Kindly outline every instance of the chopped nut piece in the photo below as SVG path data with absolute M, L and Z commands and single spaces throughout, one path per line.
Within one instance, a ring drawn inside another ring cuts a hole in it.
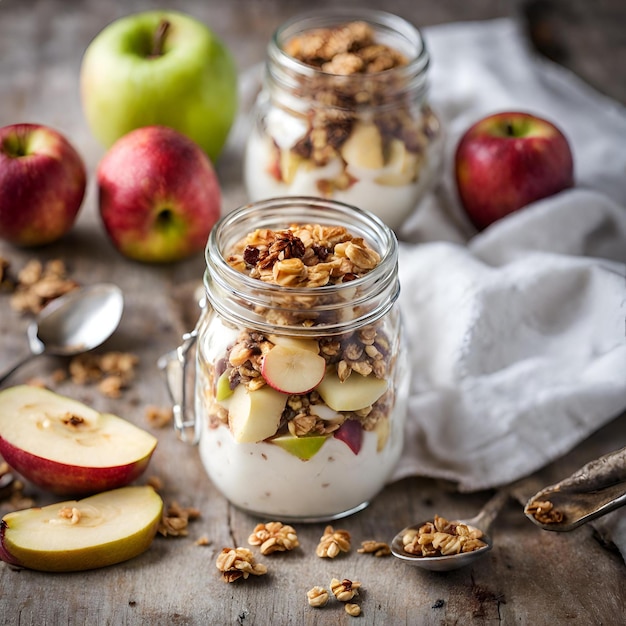
M 387 543 L 373 540 L 362 541 L 362 547 L 357 550 L 358 553 L 370 554 L 374 554 L 375 557 L 381 557 L 391 555 L 391 551 L 390 547 Z
M 260 550 L 263 555 L 267 555 L 277 551 L 289 551 L 299 546 L 299 543 L 296 532 L 292 526 L 284 525 L 280 522 L 269 522 L 264 524 L 260 523 L 255 527 L 253 532 L 248 539 L 249 544 L 255 546 L 260 546 Z
M 424 524 L 418 529 L 412 529 L 406 532 L 402 539 L 403 547 L 407 553 L 426 557 L 447 555 L 473 551 L 488 545 L 480 539 L 484 534 L 478 529 L 459 522 L 451 522 L 441 516 L 435 515 L 433 521 Z
M 325 606 L 329 600 L 329 595 L 328 591 L 324 588 L 320 586 L 315 586 L 307 592 L 307 597 L 309 605 L 317 608 Z
M 208 546 L 212 543 L 207 536 L 203 535 L 204 536 L 199 537 L 195 542 L 196 545 L 201 546 Z
M 325 530 L 316 549 L 316 555 L 321 558 L 334 558 L 342 552 L 349 552 L 351 547 L 351 540 L 350 533 L 345 530 L 339 530 L 335 531 L 332 526 L 328 525 Z
M 361 583 L 357 581 L 352 581 L 348 579 L 339 580 L 333 577 L 330 584 L 330 588 L 337 600 L 344 602 L 348 602 L 358 595 L 358 590 L 361 586 Z
M 200 511 L 193 507 L 182 507 L 176 502 L 172 502 L 164 511 L 158 529 L 159 534 L 165 537 L 179 537 L 188 535 L 188 523 L 200 517 Z
M 356 617 L 361 615 L 361 608 L 358 604 L 354 603 L 347 603 L 345 606 L 345 611 L 350 615 Z
M 268 573 L 265 564 L 257 563 L 251 550 L 240 547 L 236 548 L 223 548 L 221 552 L 217 557 L 216 566 L 222 573 L 222 577 L 225 582 L 231 583 L 241 578 L 247 579 L 251 574 L 257 576 Z

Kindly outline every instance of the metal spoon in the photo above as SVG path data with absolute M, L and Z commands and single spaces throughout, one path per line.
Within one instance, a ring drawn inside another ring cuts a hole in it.
M 402 539 L 406 532 L 413 529 L 417 530 L 426 522 L 405 528 L 396 535 L 392 541 L 391 548 L 393 555 L 407 563 L 425 569 L 433 571 L 449 571 L 469 565 L 486 554 L 493 546 L 492 538 L 487 534 L 491 525 L 510 495 L 507 490 L 501 490 L 496 493 L 485 505 L 477 515 L 467 520 L 455 520 L 471 527 L 480 529 L 483 533 L 481 539 L 487 545 L 474 551 L 442 556 L 420 556 L 405 552 Z
M 544 488 L 527 501 L 524 511 L 527 517 L 537 525 L 546 530 L 557 531 L 567 531 L 572 530 L 617 508 L 626 505 L 626 448 L 622 448 L 588 463 L 567 478 L 554 485 Z
M 63 356 L 69 356 L 88 351 L 98 346 L 111 336 L 120 322 L 123 310 L 123 294 L 120 288 L 112 284 L 98 284 L 78 289 L 51 301 L 28 327 L 27 334 L 31 353 L 21 360 L 0 376 L 0 385 L 17 370 L 35 357 L 44 354 Z

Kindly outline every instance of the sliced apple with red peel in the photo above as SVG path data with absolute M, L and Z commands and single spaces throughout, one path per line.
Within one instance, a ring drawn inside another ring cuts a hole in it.
M 373 374 L 365 377 L 353 371 L 345 381 L 340 380 L 333 368 L 328 368 L 325 376 L 316 389 L 326 404 L 335 411 L 357 411 L 370 406 L 386 392 L 388 385 L 388 380 L 376 378 Z
M 149 548 L 156 533 L 163 509 L 163 501 L 151 486 L 133 486 L 104 492 L 81 500 L 67 501 L 46 506 L 21 510 L 5 515 L 0 523 L 0 558 L 8 563 L 30 569 L 53 572 L 76 571 L 98 568 L 122 562 L 139 555 Z
M 275 345 L 263 358 L 261 373 L 269 386 L 285 394 L 304 394 L 316 387 L 324 377 L 326 366 L 326 362 L 324 358 L 310 350 L 297 347 L 289 347 L 285 345 Z
M 265 385 L 256 391 L 248 391 L 243 383 L 236 387 L 229 401 L 228 408 L 229 418 L 229 426 L 235 440 L 239 443 L 254 443 L 262 441 L 276 434 L 288 396 Z
M 267 336 L 267 339 L 274 344 L 290 348 L 296 348 L 310 351 L 316 354 L 319 354 L 319 344 L 317 340 L 283 335 L 276 335 L 272 334 Z
M 54 493 L 62 495 L 83 495 L 125 486 L 140 476 L 147 467 L 157 442 L 155 437 L 120 417 L 107 413 L 100 413 L 80 402 L 45 389 L 23 385 L 0 391 L 0 453 L 11 467 L 35 484 Z
M 304 461 L 311 459 L 321 448 L 328 438 L 328 435 L 310 435 L 299 437 L 288 435 L 283 435 L 269 440 L 274 444 L 282 448 L 286 451 Z
M 363 438 L 363 430 L 362 426 L 358 421 L 349 419 L 344 422 L 337 431 L 334 432 L 334 437 L 346 443 L 355 455 L 357 455 L 361 449 Z

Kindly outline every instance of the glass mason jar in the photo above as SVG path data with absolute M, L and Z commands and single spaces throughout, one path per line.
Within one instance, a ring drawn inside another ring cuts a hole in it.
M 311 197 L 287 197 L 252 203 L 224 216 L 213 229 L 207 246 L 204 282 L 207 301 L 195 331 L 187 335 L 173 363 L 186 365 L 190 345 L 195 341 L 195 421 L 185 414 L 180 372 L 170 371 L 168 378 L 175 381 L 175 421 L 184 434 L 191 427 L 189 439 L 198 440 L 201 459 L 214 485 L 237 507 L 257 515 L 285 520 L 315 521 L 339 518 L 364 508 L 387 482 L 401 454 L 409 381 L 398 307 L 397 243 L 393 232 L 372 215 L 342 203 Z
M 433 187 L 441 168 L 443 141 L 440 121 L 428 103 L 428 81 L 429 55 L 420 31 L 400 17 L 379 11 L 361 9 L 335 8 L 297 18 L 284 24 L 276 31 L 268 45 L 264 84 L 252 112 L 253 125 L 247 141 L 244 162 L 244 178 L 249 197 L 252 201 L 286 195 L 307 195 L 335 199 L 374 213 L 393 229 L 398 229 L 426 192 Z

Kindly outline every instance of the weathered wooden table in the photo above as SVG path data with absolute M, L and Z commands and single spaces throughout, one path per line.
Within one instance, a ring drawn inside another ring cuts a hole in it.
M 233 508 L 216 491 L 204 473 L 195 450 L 183 446 L 169 429 L 153 431 L 160 441 L 148 473 L 162 479 L 164 500 L 199 508 L 202 517 L 190 525 L 188 538 L 156 538 L 150 550 L 132 561 L 106 569 L 75 574 L 44 574 L 0 566 L 0 621 L 4 624 L 348 624 L 352 619 L 337 602 L 319 611 L 309 607 L 304 593 L 314 585 L 328 585 L 332 577 L 357 579 L 363 583 L 361 622 L 369 624 L 458 624 L 502 622 L 506 624 L 618 624 L 626 622 L 626 567 L 619 553 L 602 546 L 589 526 L 565 534 L 543 532 L 527 521 L 518 502 L 510 501 L 495 524 L 496 548 L 470 569 L 441 574 L 410 568 L 390 557 L 377 558 L 355 552 L 363 539 L 390 541 L 397 528 L 434 514 L 471 516 L 491 494 L 454 494 L 450 486 L 418 477 L 390 485 L 366 510 L 334 525 L 351 531 L 354 547 L 350 554 L 334 560 L 318 559 L 314 552 L 324 524 L 297 525 L 301 549 L 263 558 L 271 573 L 237 585 L 223 583 L 215 566 L 216 556 L 223 546 L 244 545 L 257 520 Z M 0 252 L 17 270 L 30 259 L 65 259 L 72 278 L 83 284 L 104 280 L 118 283 L 125 291 L 126 307 L 122 324 L 105 348 L 136 352 L 140 357 L 137 379 L 118 401 L 105 398 L 92 388 L 65 382 L 54 385 L 57 390 L 122 415 L 146 428 L 146 405 L 167 406 L 168 399 L 156 361 L 160 355 L 178 345 L 181 335 L 193 325 L 197 311 L 191 296 L 204 267 L 202 255 L 174 266 L 158 267 L 131 263 L 116 253 L 106 239 L 96 211 L 94 171 L 102 151 L 88 131 L 79 105 L 78 74 L 82 53 L 93 36 L 112 19 L 157 5 L 137 0 L 126 2 L 1 0 L 0 5 L 0 126 L 21 121 L 43 122 L 64 132 L 84 155 L 91 176 L 88 194 L 75 230 L 61 242 L 37 251 L 19 250 L 0 243 Z M 587 3 L 583 0 L 533 3 L 450 0 L 415 3 L 408 0 L 388 0 L 383 7 L 421 25 L 513 15 L 532 18 L 530 33 L 539 47 L 609 95 L 626 103 L 624 13 L 621 0 Z M 242 70 L 261 60 L 268 37 L 280 22 L 309 4 L 303 1 L 170 1 L 167 6 L 191 12 L 211 25 L 230 45 Z M 535 477 L 539 486 L 558 480 L 595 457 L 626 444 L 626 416 L 621 416 Z M 11 310 L 7 296 L 0 295 L 0 372 L 27 350 L 25 331 L 29 319 Z M 232 207 L 245 202 L 238 162 L 226 153 L 218 165 L 225 206 Z M 51 383 L 52 374 L 63 362 L 49 356 L 21 369 L 10 382 L 23 382 L 35 377 Z M 39 503 L 50 502 L 50 497 L 27 486 L 27 493 Z M 211 544 L 199 547 L 194 540 L 206 535 Z

